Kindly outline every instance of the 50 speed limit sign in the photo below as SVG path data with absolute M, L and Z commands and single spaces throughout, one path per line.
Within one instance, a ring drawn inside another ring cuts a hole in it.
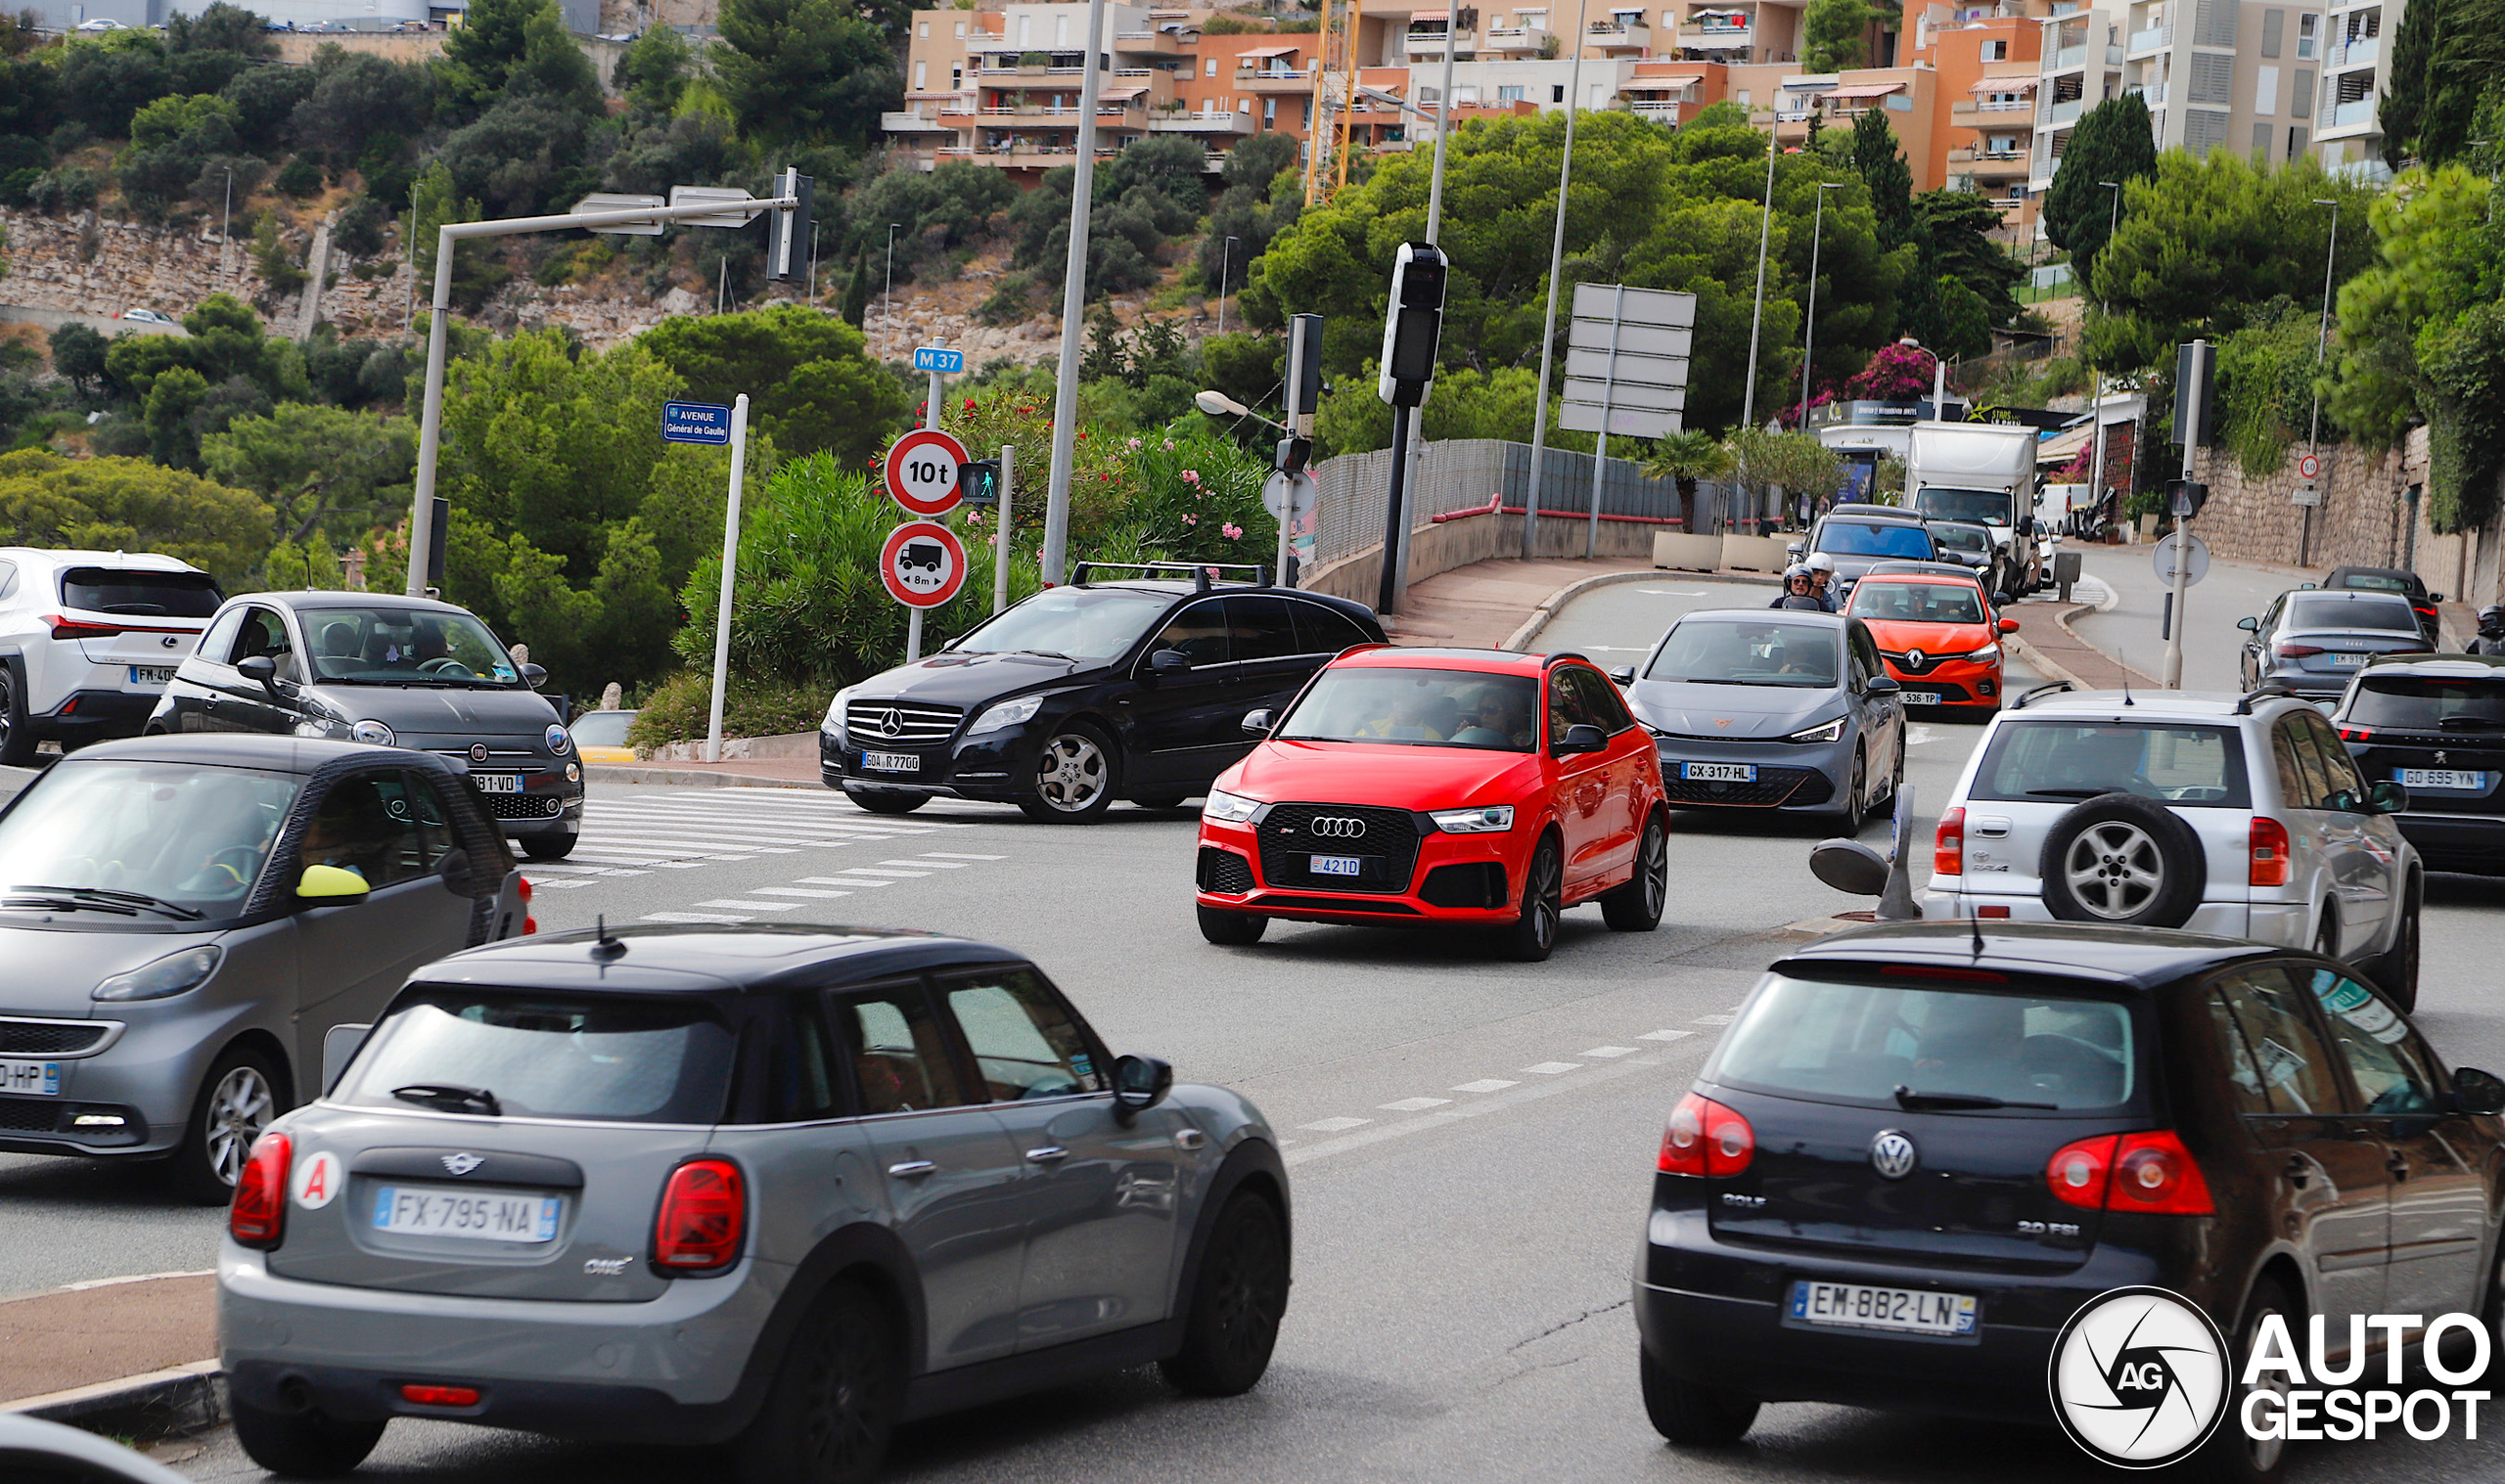
M 901 505 L 918 516 L 935 517 L 953 509 L 961 502 L 959 467 L 968 462 L 967 450 L 958 439 L 943 430 L 925 428 L 907 432 L 890 447 L 884 465 L 888 491 Z

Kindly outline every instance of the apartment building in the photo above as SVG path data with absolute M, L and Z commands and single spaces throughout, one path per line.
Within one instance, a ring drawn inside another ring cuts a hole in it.
M 2124 87 L 2139 92 L 2149 107 L 2160 149 L 2181 148 L 2197 156 L 2222 147 L 2248 154 L 2259 162 L 2280 163 L 2302 155 L 2315 143 L 2328 29 L 2326 11 L 2248 0 L 2139 0 L 2127 7 L 2124 48 Z M 2359 74 L 2362 86 L 2372 89 L 2372 66 Z

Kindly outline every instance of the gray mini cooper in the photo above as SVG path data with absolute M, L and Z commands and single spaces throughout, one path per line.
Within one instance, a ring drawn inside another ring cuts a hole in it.
M 734 1444 L 743 1477 L 763 1484 L 830 1484 L 872 1476 L 895 1423 L 1153 1361 L 1187 1393 L 1237 1395 L 1266 1371 L 1291 1276 L 1288 1184 L 1274 1135 L 1250 1102 L 1212 1086 L 1175 1086 L 1164 1062 L 1109 1054 L 1040 970 L 1005 948 L 916 932 L 746 925 L 571 933 L 473 949 L 419 970 L 320 1100 L 264 1134 L 239 1186 L 218 1266 L 220 1341 L 239 1439 L 252 1459 L 282 1475 L 327 1475 L 354 1468 L 394 1417 L 424 1417 L 609 1441 Z

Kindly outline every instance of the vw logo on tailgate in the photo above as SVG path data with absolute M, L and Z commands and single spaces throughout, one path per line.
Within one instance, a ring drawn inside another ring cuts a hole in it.
M 1876 1173 L 1888 1180 L 1901 1180 L 1912 1174 L 1918 1163 L 1918 1150 L 1911 1138 L 1899 1130 L 1884 1130 L 1874 1137 L 1870 1148 L 1870 1161 Z
M 1363 836 L 1368 829 L 1366 823 L 1362 818 L 1326 816 L 1314 819 L 1307 828 L 1313 835 L 1331 838 L 1355 839 Z

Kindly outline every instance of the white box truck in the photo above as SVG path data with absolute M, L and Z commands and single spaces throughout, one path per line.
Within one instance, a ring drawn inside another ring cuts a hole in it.
M 2019 425 L 1925 422 L 1912 425 L 1908 441 L 1905 505 L 1927 517 L 1981 523 L 1990 529 L 1997 559 L 1991 585 L 1995 592 L 2023 594 L 2035 590 L 2041 562 L 2035 540 L 2035 461 L 2038 444 L 2037 430 Z

